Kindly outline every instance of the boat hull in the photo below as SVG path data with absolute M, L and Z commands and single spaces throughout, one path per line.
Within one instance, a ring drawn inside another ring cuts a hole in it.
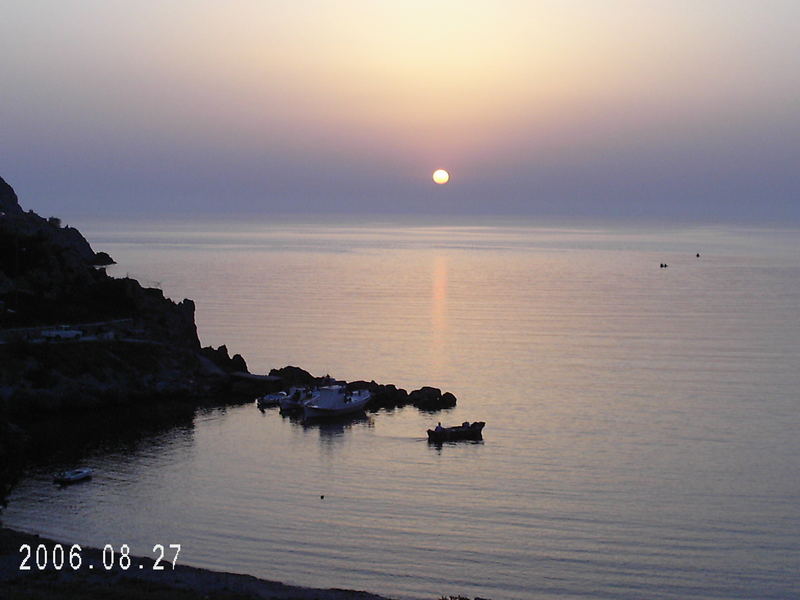
M 279 404 L 281 411 L 288 412 L 302 410 L 306 404 L 316 402 L 319 396 L 319 392 L 307 392 L 297 392 L 280 399 Z
M 357 406 L 335 409 L 328 409 L 311 406 L 306 406 L 303 408 L 305 418 L 330 418 L 348 415 L 355 414 L 364 410 L 366 402 Z
M 53 482 L 64 485 L 85 481 L 91 478 L 93 473 L 91 469 L 85 468 L 87 469 L 78 469 L 57 473 Z
M 447 427 L 440 430 L 427 430 L 428 441 L 438 443 L 449 441 L 470 440 L 482 440 L 482 431 L 486 422 L 475 422 L 465 426 Z
M 272 407 L 280 405 L 280 401 L 286 398 L 288 396 L 284 393 L 280 393 L 276 394 L 269 394 L 261 397 L 256 400 L 258 408 L 265 408 Z
M 342 398 L 337 398 L 331 401 L 330 394 L 328 398 L 322 397 L 317 403 L 313 402 L 306 404 L 303 408 L 305 419 L 319 419 L 332 418 L 355 414 L 363 411 L 371 398 L 369 392 L 362 391 L 360 392 L 355 392 L 348 402 Z

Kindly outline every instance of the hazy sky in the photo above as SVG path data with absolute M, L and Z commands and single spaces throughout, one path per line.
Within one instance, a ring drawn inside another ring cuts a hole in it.
M 800 3 L 796 0 L 637 0 L 420 1 L 114 0 L 0 0 L 0 174 L 16 188 L 26 208 L 53 214 L 190 212 L 397 212 L 668 216 L 713 219 L 800 220 Z M 446 186 L 434 186 L 429 177 L 436 167 L 449 169 L 452 179 Z

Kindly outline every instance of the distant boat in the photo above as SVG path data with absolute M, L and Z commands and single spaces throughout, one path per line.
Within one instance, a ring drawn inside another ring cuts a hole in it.
M 371 393 L 367 390 L 347 391 L 344 386 L 330 386 L 320 388 L 318 398 L 311 402 L 306 403 L 303 408 L 305 418 L 309 419 L 316 418 L 326 418 L 342 416 L 362 412 L 371 398 Z
M 92 469 L 88 468 L 80 468 L 59 472 L 54 477 L 54 483 L 67 484 L 74 483 L 86 480 L 91 478 L 93 473 Z
M 438 442 L 462 440 L 478 440 L 482 439 L 482 431 L 486 422 L 464 422 L 462 425 L 450 427 L 443 427 L 437 426 L 437 428 L 427 430 L 428 438 L 429 442 Z
M 281 411 L 292 411 L 301 410 L 307 403 L 315 401 L 319 395 L 319 391 L 308 388 L 292 388 L 286 395 L 278 400 Z

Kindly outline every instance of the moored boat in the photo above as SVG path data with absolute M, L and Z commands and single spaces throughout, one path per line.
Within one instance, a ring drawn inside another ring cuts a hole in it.
M 279 405 L 281 410 L 285 412 L 300 410 L 308 403 L 314 402 L 319 397 L 319 391 L 308 388 L 292 388 L 285 396 L 279 399 Z
M 92 469 L 88 468 L 79 468 L 76 469 L 59 472 L 54 476 L 54 483 L 67 484 L 83 481 L 91 478 L 93 473 Z
M 462 425 L 450 427 L 443 427 L 439 425 L 434 429 L 427 429 L 428 439 L 431 442 L 438 442 L 464 440 L 478 440 L 482 439 L 482 431 L 486 422 L 464 422 Z
M 256 401 L 258 408 L 264 408 L 276 406 L 279 406 L 282 399 L 286 399 L 288 395 L 284 390 L 279 392 L 270 394 L 266 394 L 256 399 Z
M 306 403 L 303 408 L 305 418 L 309 419 L 318 418 L 328 418 L 342 416 L 357 413 L 364 410 L 371 397 L 371 393 L 367 390 L 347 391 L 344 386 L 330 386 L 320 388 L 318 398 L 314 401 Z

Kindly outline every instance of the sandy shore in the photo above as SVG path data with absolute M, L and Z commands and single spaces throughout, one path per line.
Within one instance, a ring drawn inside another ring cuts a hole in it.
M 33 556 L 28 563 L 33 567 L 29 572 L 19 570 L 25 554 L 19 551 L 21 545 L 28 544 L 34 549 L 43 543 L 51 554 L 56 541 L 0 527 L 0 598 L 32 600 L 75 599 L 132 600 L 142 598 L 188 600 L 192 599 L 237 600 L 255 599 L 282 600 L 389 600 L 385 597 L 364 592 L 336 589 L 319 589 L 290 586 L 245 575 L 217 572 L 179 565 L 173 570 L 168 562 L 164 571 L 152 570 L 153 559 L 141 557 L 131 557 L 134 567 L 124 571 L 117 566 L 108 571 L 98 567 L 102 564 L 102 550 L 82 547 L 82 567 L 77 570 L 70 568 L 68 563 L 59 571 L 50 566 L 42 571 L 37 570 Z M 89 564 L 97 565 L 92 570 L 87 569 Z M 61 544 L 68 550 L 70 544 Z

